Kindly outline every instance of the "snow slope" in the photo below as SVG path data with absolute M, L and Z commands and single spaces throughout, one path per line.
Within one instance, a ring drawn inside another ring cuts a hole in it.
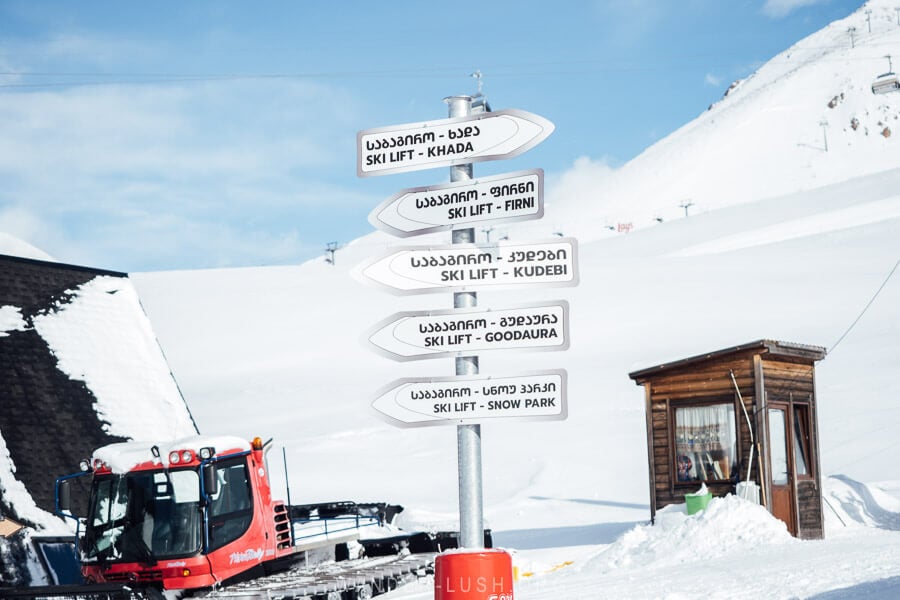
M 550 221 L 586 242 L 605 232 L 598 224 L 633 223 L 636 228 L 656 223 L 655 218 L 673 219 L 684 215 L 683 203 L 691 213 L 813 189 L 897 167 L 897 138 L 900 128 L 900 94 L 873 95 L 869 88 L 874 78 L 888 69 L 887 53 L 900 60 L 900 41 L 894 1 L 872 0 L 857 12 L 805 38 L 772 59 L 749 78 L 736 83 L 725 98 L 620 169 L 607 175 L 602 167 L 586 160 L 562 178 L 554 194 L 559 206 Z M 847 28 L 856 27 L 853 48 Z M 866 21 L 866 9 L 871 11 L 871 34 Z M 654 90 L 664 103 L 664 90 Z

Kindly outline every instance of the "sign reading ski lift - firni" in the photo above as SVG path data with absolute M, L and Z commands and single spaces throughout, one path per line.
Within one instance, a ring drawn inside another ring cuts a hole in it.
M 452 424 L 477 424 L 496 419 L 537 420 L 561 420 L 567 418 L 566 379 L 568 374 L 563 370 L 547 370 L 509 376 L 438 377 L 430 378 L 407 378 L 396 380 L 377 392 L 377 396 L 372 405 L 386 420 L 400 427 L 409 427 Z
M 554 125 L 543 117 L 521 110 L 510 109 L 461 117 L 383 127 L 359 131 L 357 135 L 357 174 L 362 177 L 512 158 L 537 145 L 552 133 Z
M 478 289 L 509 289 L 525 285 L 535 287 L 564 287 L 578 285 L 577 260 L 577 240 L 573 238 L 556 238 L 542 242 L 500 242 L 488 245 L 468 244 L 455 244 L 444 246 L 421 246 L 392 249 L 360 266 L 360 275 L 398 295 Z
M 368 219 L 375 227 L 399 237 L 406 237 L 449 229 L 461 225 L 487 222 L 508 222 L 542 218 L 543 214 L 543 169 L 534 169 L 446 184 L 405 189 L 387 199 L 372 211 Z

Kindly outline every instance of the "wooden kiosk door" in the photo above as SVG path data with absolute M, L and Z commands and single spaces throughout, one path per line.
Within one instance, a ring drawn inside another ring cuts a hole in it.
M 774 516 L 786 523 L 788 530 L 792 535 L 796 536 L 797 532 L 794 507 L 795 506 L 793 472 L 790 449 L 793 448 L 788 408 L 788 404 L 770 403 L 767 408 L 769 461 L 771 477 L 771 511 Z

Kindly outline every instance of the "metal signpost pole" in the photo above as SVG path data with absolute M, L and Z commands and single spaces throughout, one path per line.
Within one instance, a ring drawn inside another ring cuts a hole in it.
M 481 428 L 478 423 L 457 426 L 460 535 L 459 544 L 460 548 L 483 548 L 484 541 L 481 443 Z M 472 112 L 472 96 L 454 96 L 445 99 L 450 118 L 469 116 Z M 457 376 L 470 376 L 479 374 L 478 356 L 460 356 L 455 359 L 455 371 Z M 477 293 L 464 291 L 454 293 L 454 309 L 473 308 L 477 306 Z M 449 167 L 451 182 L 466 181 L 471 180 L 473 171 L 471 163 Z M 475 228 L 453 229 L 452 236 L 452 244 L 475 243 Z

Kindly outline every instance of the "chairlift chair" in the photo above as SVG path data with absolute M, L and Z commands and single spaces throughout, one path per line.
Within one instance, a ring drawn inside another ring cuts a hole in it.
M 882 94 L 892 92 L 900 89 L 900 80 L 896 74 L 892 72 L 888 72 L 878 76 L 871 86 L 873 94 Z
M 879 75 L 871 87 L 873 94 L 879 94 L 888 93 L 900 89 L 900 81 L 894 71 L 893 73 L 891 56 L 890 54 L 884 56 L 888 61 L 888 72 Z

